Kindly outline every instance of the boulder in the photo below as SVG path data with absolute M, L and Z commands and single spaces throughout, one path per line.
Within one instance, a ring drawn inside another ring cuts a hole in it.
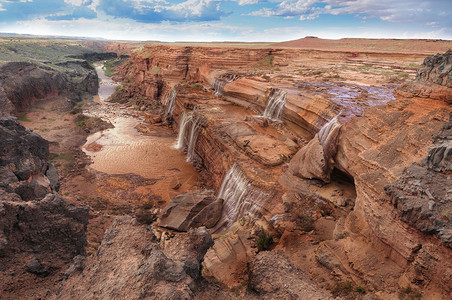
M 194 193 L 187 193 L 181 194 L 171 199 L 170 201 L 163 211 L 160 218 L 160 226 L 173 229 L 179 231 L 188 231 L 189 228 L 193 228 L 201 226 L 213 227 L 219 219 L 221 215 L 222 205 L 223 200 L 216 198 L 210 190 L 206 192 Z

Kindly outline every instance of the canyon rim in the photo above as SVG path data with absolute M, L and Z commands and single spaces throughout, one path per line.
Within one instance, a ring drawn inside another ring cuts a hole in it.
M 312 37 L 281 43 L 185 43 L 133 42 L 67 38 L 61 39 L 9 36 L 0 38 L 0 286 L 2 299 L 405 299 L 449 299 L 452 292 L 452 73 L 452 42 L 447 40 L 323 39 Z

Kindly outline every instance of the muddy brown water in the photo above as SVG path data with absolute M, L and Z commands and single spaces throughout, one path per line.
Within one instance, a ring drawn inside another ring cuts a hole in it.
M 168 128 L 159 126 L 153 135 L 144 135 L 136 130 L 135 126 L 143 122 L 143 118 L 134 111 L 116 104 L 109 103 L 105 101 L 114 91 L 115 85 L 113 81 L 104 75 L 101 66 L 95 66 L 99 76 L 102 80 L 96 100 L 99 104 L 84 113 L 91 116 L 99 117 L 112 123 L 116 127 L 89 135 L 83 148 L 84 152 L 91 157 L 92 161 L 90 168 L 108 174 L 124 174 L 133 173 L 149 179 L 160 179 L 152 188 L 153 192 L 163 198 L 166 202 L 175 195 L 193 189 L 197 182 L 198 176 L 192 164 L 186 161 L 186 157 L 183 152 L 174 148 L 176 137 Z M 97 152 L 86 150 L 87 146 L 94 142 L 103 147 Z M 177 190 L 172 189 L 180 184 Z

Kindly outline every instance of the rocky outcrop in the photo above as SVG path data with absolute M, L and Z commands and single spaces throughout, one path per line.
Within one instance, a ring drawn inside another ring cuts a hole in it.
M 41 201 L 24 202 L 15 194 L 2 191 L 0 198 L 0 233 L 2 242 L 0 249 L 2 265 L 2 271 L 12 268 L 20 267 L 20 263 L 15 266 L 14 260 L 22 261 L 21 255 L 26 257 L 34 252 L 39 259 L 51 262 L 54 260 L 55 267 L 59 267 L 61 261 L 68 263 L 75 255 L 84 254 L 86 242 L 85 233 L 89 215 L 87 207 L 78 207 L 72 204 L 68 204 L 64 199 L 55 194 L 48 193 Z
M 11 103 L 14 107 L 13 114 L 24 111 L 35 101 L 58 95 L 67 97 L 71 100 L 75 102 L 80 100 L 83 93 L 88 93 L 94 96 L 97 92 L 98 84 L 97 72 L 85 61 L 74 61 L 59 62 L 57 67 L 42 64 L 25 62 L 10 62 L 0 66 L 0 91 L 0 101 L 10 103 L 6 108 L 10 107 Z M 68 106 L 72 105 L 69 101 Z
M 187 231 L 191 228 L 196 228 L 202 226 L 209 228 L 213 227 L 217 223 L 220 218 L 223 205 L 223 200 L 215 197 L 212 192 L 206 191 L 208 192 L 194 193 L 186 193 L 178 195 L 170 200 L 168 204 L 162 212 L 159 225 L 163 227 L 170 228 L 179 231 Z
M 430 149 L 423 161 L 423 165 L 416 163 L 410 166 L 403 171 L 402 175 L 396 182 L 385 187 L 386 191 L 391 197 L 391 201 L 396 208 L 401 219 L 412 226 L 423 232 L 437 235 L 446 246 L 452 248 L 452 191 L 450 185 L 450 173 L 452 170 L 452 113 L 451 113 L 449 122 L 446 122 L 439 134 L 436 135 L 436 143 Z
M 362 118 L 353 119 L 342 128 L 339 138 L 338 150 L 335 166 L 353 176 L 357 194 L 353 213 L 349 217 L 350 224 L 359 224 L 361 234 L 368 237 L 375 247 L 381 250 L 400 266 L 405 267 L 418 257 L 420 249 L 424 248 L 423 243 L 438 247 L 437 258 L 444 262 L 441 266 L 430 263 L 418 268 L 423 268 L 424 280 L 431 280 L 442 282 L 441 276 L 447 276 L 452 270 L 452 266 L 449 262 L 450 250 L 445 250 L 439 242 L 425 235 L 420 231 L 432 233 L 449 227 L 450 221 L 440 220 L 441 200 L 445 204 L 451 202 L 447 200 L 448 181 L 447 175 L 443 177 L 432 176 L 434 171 L 422 168 L 418 165 L 428 153 L 432 138 L 435 137 L 449 118 L 450 106 L 443 101 L 433 101 L 423 98 L 413 98 L 391 102 L 384 106 L 367 109 Z M 394 183 L 392 187 L 386 189 L 391 195 L 391 199 L 386 194 L 385 187 Z M 443 237 L 451 236 L 446 229 Z M 446 283 L 445 288 L 451 290 L 452 286 Z
M 204 227 L 189 231 L 183 235 L 177 235 L 173 238 L 164 242 L 161 247 L 157 242 L 155 236 L 150 228 L 140 225 L 130 215 L 116 218 L 105 234 L 104 238 L 95 258 L 90 262 L 86 262 L 83 271 L 73 273 L 61 287 L 53 299 L 71 299 L 75 298 L 84 299 L 98 298 L 119 299 L 192 299 L 195 289 L 200 270 L 200 264 L 206 251 L 213 243 L 212 239 Z
M 293 264 L 281 250 L 268 251 L 260 252 L 249 265 L 250 278 L 249 287 L 260 295 L 261 299 L 333 299 L 328 294 L 318 287 L 315 283 L 310 280 L 308 276 L 295 266 Z
M 18 279 L 14 274 L 21 274 L 25 271 L 34 275 L 20 275 L 30 281 L 29 276 L 45 277 L 55 273 L 60 268 L 71 261 L 75 255 L 85 255 L 86 236 L 85 234 L 89 216 L 89 208 L 78 206 L 68 203 L 56 193 L 59 187 L 58 173 L 54 166 L 48 162 L 49 150 L 49 143 L 37 134 L 25 129 L 15 118 L 8 117 L 0 119 L 0 197 L 0 273 L 1 287 L 3 295 L 14 297 L 21 293 L 22 286 L 17 284 Z
M 0 135 L 2 142 L 0 146 L 0 167 L 3 180 L 1 184 L 5 191 L 18 194 L 25 201 L 41 199 L 48 193 L 52 191 L 50 180 L 45 175 L 49 167 L 48 159 L 49 153 L 49 143 L 37 134 L 27 130 L 22 126 L 13 118 L 8 118 L 4 119 L 0 119 Z M 55 183 L 55 177 L 51 178 Z
M 452 104 L 452 50 L 449 50 L 443 54 L 439 54 L 425 58 L 422 68 L 418 72 L 415 82 L 409 83 L 400 87 L 397 92 L 402 96 L 407 97 L 421 97 L 442 100 Z
M 337 140 L 342 124 L 339 123 L 336 116 L 324 125 L 321 129 L 307 145 L 297 152 L 297 153 L 290 162 L 289 169 L 292 174 L 304 178 L 311 179 L 316 178 L 328 182 L 330 181 L 330 175 L 334 166 L 334 156 L 336 155 L 337 147 Z

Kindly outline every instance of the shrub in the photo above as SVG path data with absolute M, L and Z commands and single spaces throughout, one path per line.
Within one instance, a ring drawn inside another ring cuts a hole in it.
M 403 288 L 400 289 L 399 294 L 399 299 L 404 300 L 410 300 L 421 299 L 422 295 L 422 293 L 415 289 L 413 289 L 409 284 L 407 287 Z
M 356 292 L 363 294 L 367 293 L 366 292 L 365 288 L 361 286 L 358 286 L 355 288 Z
M 271 245 L 273 244 L 273 237 L 267 232 L 262 228 L 261 227 L 260 233 L 259 231 L 257 242 L 258 250 L 261 251 L 269 250 Z

